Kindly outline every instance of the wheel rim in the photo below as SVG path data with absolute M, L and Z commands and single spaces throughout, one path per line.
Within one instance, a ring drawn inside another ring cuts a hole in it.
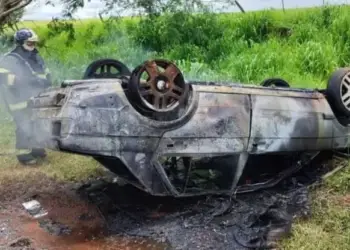
M 343 78 L 341 83 L 340 94 L 342 101 L 343 104 L 345 108 L 349 111 L 350 111 L 350 73 L 347 73 Z
M 137 90 L 140 98 L 143 104 L 147 107 L 153 110 L 160 112 L 165 112 L 173 109 L 179 105 L 187 92 L 187 88 L 180 71 L 174 64 L 165 60 L 153 60 L 151 61 L 146 61 L 143 66 L 140 70 L 138 74 L 139 76 L 137 80 Z M 144 72 L 148 75 L 147 80 L 141 80 L 141 76 Z M 159 69 L 158 66 L 162 67 L 164 70 L 162 73 Z
M 112 78 L 120 76 L 120 74 L 121 70 L 113 64 L 106 64 L 102 65 L 95 67 L 91 74 L 88 74 L 91 76 L 95 78 Z M 116 71 L 120 71 L 116 73 L 112 73 L 112 68 L 118 70 Z M 100 73 L 97 72 L 100 70 Z

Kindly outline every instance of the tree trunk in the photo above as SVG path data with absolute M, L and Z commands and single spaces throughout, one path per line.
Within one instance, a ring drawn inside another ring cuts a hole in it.
M 16 13 L 23 10 L 26 6 L 30 4 L 33 0 L 0 0 L 0 29 L 3 29 L 5 25 L 12 24 L 17 21 L 16 20 Z

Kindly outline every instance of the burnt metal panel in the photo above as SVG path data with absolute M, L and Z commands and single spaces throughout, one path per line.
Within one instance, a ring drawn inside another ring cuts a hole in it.
M 350 146 L 350 126 L 345 126 L 341 125 L 337 119 L 334 119 L 333 122 L 333 142 L 332 147 L 335 149 L 342 149 L 349 148 Z
M 288 97 L 268 96 L 252 95 L 252 121 L 251 136 L 248 149 L 251 153 L 260 153 L 277 152 L 330 149 L 332 142 L 332 121 L 325 118 L 324 114 L 326 110 L 324 108 L 324 99 L 316 99 Z
M 119 138 L 107 137 L 108 138 L 100 137 L 90 137 L 75 135 L 68 135 L 68 136 L 59 140 L 61 149 L 64 150 L 80 153 L 90 155 L 95 155 L 110 156 L 119 157 L 120 147 L 120 142 Z
M 144 189 L 146 191 L 154 195 L 170 195 L 169 191 L 165 183 L 160 180 L 162 180 L 158 172 L 151 162 L 152 162 L 153 153 L 133 152 L 124 152 L 120 157 L 121 159 L 131 171 L 138 180 Z
M 115 109 L 105 108 L 87 108 L 71 107 L 67 116 L 70 120 L 69 128 L 65 128 L 64 132 L 62 132 L 62 136 L 71 135 L 83 135 L 87 137 L 99 137 L 120 136 L 119 119 L 119 111 Z
M 193 89 L 197 91 L 210 93 L 214 94 L 221 93 L 232 94 L 255 95 L 266 96 L 289 97 L 300 97 L 312 99 L 316 99 L 323 98 L 323 94 L 317 91 L 309 89 L 286 88 L 272 87 L 264 87 L 256 85 L 242 84 L 229 84 L 227 85 L 206 86 L 200 85 L 192 85 Z
M 320 99 L 320 108 L 324 114 L 324 119 L 328 121 L 323 121 L 324 125 L 326 126 L 330 126 L 332 131 L 332 145 L 330 145 L 328 149 L 333 149 L 331 148 L 338 149 L 344 149 L 348 147 L 350 147 L 350 126 L 345 126 L 340 123 L 339 118 L 334 114 L 332 109 L 326 98 L 322 98 L 324 99 Z
M 165 133 L 161 140 L 157 151 L 163 154 L 183 153 L 184 154 L 211 154 L 236 153 L 241 152 L 247 149 L 247 144 L 249 136 L 250 124 L 250 107 L 249 96 L 240 94 L 208 93 L 199 92 L 199 96 L 198 107 L 192 118 L 184 125 L 171 131 Z

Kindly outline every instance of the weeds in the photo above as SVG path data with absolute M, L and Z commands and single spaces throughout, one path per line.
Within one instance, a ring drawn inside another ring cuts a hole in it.
M 169 13 L 149 18 L 133 18 L 110 20 L 103 22 L 92 20 L 65 24 L 57 21 L 46 24 L 34 25 L 28 22 L 40 35 L 43 41 L 41 50 L 52 70 L 54 79 L 59 82 L 66 78 L 81 78 L 86 67 L 92 60 L 108 57 L 120 60 L 127 64 L 131 69 L 148 58 L 161 57 L 173 60 L 177 62 L 188 62 L 184 72 L 186 78 L 194 78 L 210 80 L 222 79 L 228 81 L 234 81 L 254 83 L 258 84 L 265 78 L 271 76 L 278 76 L 290 81 L 293 87 L 324 87 L 328 78 L 332 71 L 339 67 L 347 66 L 350 62 L 350 20 L 347 14 L 350 8 L 346 6 L 330 6 L 305 10 L 292 10 L 285 13 L 278 11 L 264 11 L 241 14 L 216 14 L 212 13 L 190 14 L 186 12 Z M 195 69 L 188 68 L 190 64 L 196 67 L 200 64 L 205 71 L 199 71 L 194 75 Z M 3 38 L 1 52 L 9 45 L 10 38 Z

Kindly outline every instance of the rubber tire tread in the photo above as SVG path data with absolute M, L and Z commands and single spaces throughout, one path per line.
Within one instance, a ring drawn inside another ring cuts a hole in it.
M 121 61 L 113 59 L 107 58 L 103 59 L 101 59 L 94 61 L 88 65 L 83 76 L 83 79 L 90 79 L 89 74 L 92 69 L 92 68 L 96 67 L 98 68 L 104 64 L 109 64 L 111 63 L 119 65 L 120 69 L 120 74 L 123 75 L 129 76 L 131 73 L 130 69 L 123 63 Z
M 346 109 L 346 108 L 343 104 L 340 92 L 341 83 L 344 76 L 348 73 L 350 73 L 350 67 L 346 67 L 348 68 L 341 68 L 334 72 L 333 73 L 330 77 L 328 81 L 326 92 L 326 96 L 329 103 L 336 113 L 341 116 L 350 117 L 350 111 Z
M 272 86 L 270 85 L 274 82 L 277 82 L 282 85 L 276 87 L 290 87 L 290 86 L 287 81 L 283 80 L 285 79 L 277 78 L 267 78 L 269 79 L 265 79 L 262 83 L 261 81 L 261 86 L 267 87 Z

